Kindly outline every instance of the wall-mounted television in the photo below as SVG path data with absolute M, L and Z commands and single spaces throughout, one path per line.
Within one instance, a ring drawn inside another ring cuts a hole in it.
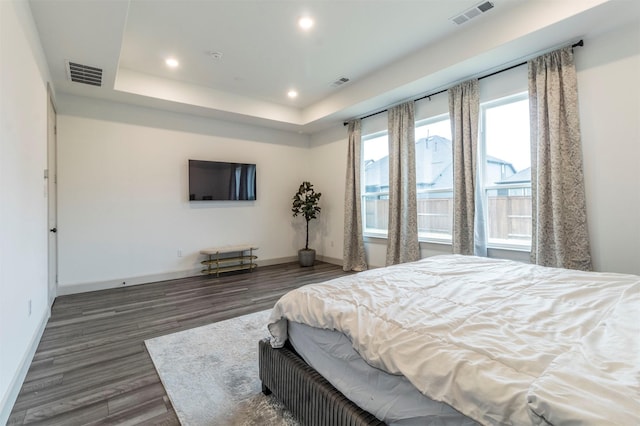
M 215 201 L 238 200 L 256 200 L 256 164 L 212 161 L 189 160 L 188 166 L 189 172 L 189 201 Z

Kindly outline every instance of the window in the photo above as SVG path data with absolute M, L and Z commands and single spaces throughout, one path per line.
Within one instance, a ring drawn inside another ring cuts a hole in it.
M 416 170 L 418 230 L 420 239 L 451 241 L 452 225 L 452 184 L 453 178 L 450 121 L 447 114 L 417 122 L 415 138 L 416 142 Z M 363 190 L 364 232 L 369 235 L 386 236 L 388 228 L 389 183 L 388 131 L 362 137 L 364 180 Z
M 488 245 L 488 246 L 510 248 L 530 248 L 532 228 L 531 195 L 531 166 L 529 128 L 529 110 L 527 93 L 519 95 L 501 99 L 481 105 L 481 151 L 484 155 L 482 178 Z
M 453 217 L 453 180 L 451 127 L 448 114 L 417 122 L 415 139 L 417 202 L 418 232 L 420 240 L 439 241 L 451 241 Z
M 527 92 L 513 96 L 482 104 L 480 109 L 479 172 L 485 212 L 487 243 L 489 247 L 529 249 L 531 240 L 531 173 L 528 100 Z M 447 113 L 416 122 L 415 137 L 418 232 L 421 241 L 451 242 L 453 221 L 453 162 L 451 124 Z M 365 235 L 386 237 L 388 228 L 389 182 L 388 131 L 362 136 L 362 190 L 363 226 Z
M 363 182 L 362 186 L 363 194 L 362 208 L 364 213 L 364 221 L 363 228 L 365 234 L 370 234 L 383 236 L 387 236 L 388 226 L 389 188 L 389 164 L 388 131 L 378 133 L 362 137 L 362 156 Z

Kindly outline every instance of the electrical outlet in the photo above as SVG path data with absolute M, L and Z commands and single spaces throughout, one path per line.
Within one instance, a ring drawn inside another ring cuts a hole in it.
M 177 257 L 181 257 L 183 256 L 182 249 L 178 249 L 177 252 Z

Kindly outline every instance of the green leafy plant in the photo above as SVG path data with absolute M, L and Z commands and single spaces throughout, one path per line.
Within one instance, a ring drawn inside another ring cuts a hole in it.
M 292 211 L 294 217 L 301 215 L 306 219 L 306 235 L 305 250 L 308 250 L 309 234 L 309 224 L 310 220 L 315 219 L 322 209 L 318 206 L 321 195 L 320 191 L 316 193 L 311 183 L 307 181 L 303 181 L 298 190 L 293 197 Z

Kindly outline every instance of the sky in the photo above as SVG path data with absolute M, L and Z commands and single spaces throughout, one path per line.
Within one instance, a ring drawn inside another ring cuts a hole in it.
M 487 154 L 507 161 L 512 163 L 517 171 L 530 167 L 529 113 L 528 98 L 520 101 L 508 104 L 505 104 L 486 109 L 485 120 L 486 118 L 486 133 L 487 147 L 486 145 Z

